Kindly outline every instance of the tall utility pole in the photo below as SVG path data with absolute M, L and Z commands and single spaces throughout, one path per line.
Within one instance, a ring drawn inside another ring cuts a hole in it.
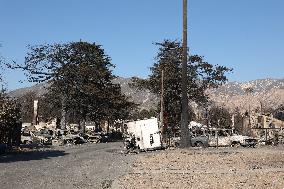
M 162 68 L 161 77 L 161 89 L 160 104 L 160 119 L 161 127 L 162 139 L 164 143 L 166 140 L 166 134 L 165 136 L 166 131 L 164 123 L 164 71 Z
M 187 81 L 187 0 L 183 0 L 183 42 L 182 46 L 183 50 L 182 63 L 182 97 L 181 101 L 182 105 L 181 120 L 181 137 L 180 146 L 181 148 L 185 148 L 191 146 L 191 139 L 188 127 L 188 105 L 187 86 L 188 82 Z

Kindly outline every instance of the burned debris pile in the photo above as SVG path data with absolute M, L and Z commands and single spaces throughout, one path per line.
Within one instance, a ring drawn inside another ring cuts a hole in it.
M 67 145 L 75 145 L 89 143 L 102 143 L 111 142 L 115 141 L 122 140 L 122 133 L 118 130 L 115 131 L 113 130 L 107 133 L 103 130 L 98 131 L 94 130 L 87 129 L 84 133 L 79 130 L 77 125 L 74 124 L 65 130 L 60 129 L 55 127 L 51 125 L 46 125 L 43 127 L 35 126 L 24 124 L 22 129 L 21 140 L 21 144 L 48 145 L 58 146 Z
M 202 147 L 211 146 L 219 147 L 222 146 L 229 146 L 236 147 L 240 146 L 247 147 L 254 147 L 257 145 L 273 145 L 284 144 L 284 121 L 279 120 L 275 118 L 270 114 L 251 113 L 250 115 L 244 115 L 242 118 L 241 129 L 236 126 L 234 120 L 234 115 L 232 116 L 233 120 L 231 126 L 227 128 L 221 127 L 214 127 L 211 125 L 207 126 L 207 125 L 191 121 L 189 125 L 189 128 L 191 136 L 191 142 L 192 146 L 204 146 Z M 169 144 L 172 146 L 178 146 L 180 137 L 179 136 L 179 132 L 176 132 L 173 137 L 169 139 Z

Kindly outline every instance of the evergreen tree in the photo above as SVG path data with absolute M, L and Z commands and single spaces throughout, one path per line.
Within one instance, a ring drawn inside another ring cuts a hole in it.
M 230 129 L 232 124 L 231 117 L 231 116 L 228 110 L 222 107 L 214 106 L 210 109 L 209 113 L 209 117 L 210 123 L 212 127 L 228 129 Z
M 181 80 L 182 50 L 181 43 L 177 41 L 164 40 L 162 43 L 156 43 L 159 47 L 157 55 L 155 59 L 156 61 L 150 69 L 151 73 L 148 79 L 141 79 L 136 77 L 132 78 L 132 82 L 129 86 L 142 90 L 147 89 L 160 97 L 161 91 L 161 79 L 162 69 L 164 72 L 164 98 L 165 120 L 170 128 L 172 128 L 179 125 L 181 112 Z M 232 70 L 223 66 L 214 66 L 203 60 L 203 57 L 196 55 L 192 56 L 188 57 L 188 96 L 190 101 L 194 101 L 200 104 L 206 103 L 208 98 L 206 91 L 209 88 L 217 87 L 227 81 L 225 73 Z
M 284 121 L 284 104 L 281 104 L 280 106 L 273 111 L 273 116 L 277 119 L 282 120 L 280 121 Z
M 52 110 L 46 112 L 53 116 L 61 114 L 61 126 L 65 126 L 67 116 L 73 115 L 79 123 L 81 122 L 85 122 L 87 118 L 98 121 L 107 117 L 112 117 L 111 113 L 122 111 L 127 111 L 128 105 L 132 105 L 121 92 L 120 86 L 113 84 L 112 81 L 115 77 L 111 69 L 115 67 L 111 62 L 110 57 L 106 55 L 104 51 L 100 45 L 92 44 L 85 42 L 70 42 L 72 43 L 34 46 L 29 47 L 30 51 L 25 59 L 25 65 L 12 65 L 9 67 L 23 69 L 25 72 L 29 81 L 34 82 L 49 82 L 48 93 L 45 95 L 44 100 L 48 100 L 48 104 L 46 104 L 45 108 L 51 107 Z M 120 99 L 122 106 L 115 107 L 117 99 Z M 110 111 L 110 109 L 116 107 L 116 111 Z M 55 112 L 52 108 L 56 108 Z M 119 107 L 122 109 L 117 109 Z
M 20 106 L 13 100 L 8 98 L 6 94 L 2 91 L 0 93 L 0 144 L 5 142 L 9 146 L 16 144 L 18 145 L 20 141 L 21 127 L 20 118 L 21 120 L 20 110 Z

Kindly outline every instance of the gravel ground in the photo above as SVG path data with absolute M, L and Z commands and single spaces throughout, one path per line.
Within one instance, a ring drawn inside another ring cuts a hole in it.
M 108 143 L 104 144 L 91 144 L 76 146 L 71 146 L 57 147 L 49 149 L 44 149 L 34 152 L 23 153 L 23 154 L 0 156 L 0 189 L 29 189 L 33 188 L 50 189 L 55 189 L 59 188 L 63 189 L 82 188 L 107 188 L 111 187 L 113 181 L 128 171 L 133 162 L 136 157 L 135 155 L 125 155 L 120 153 L 124 144 L 120 143 Z
M 133 165 L 132 169 L 128 174 L 121 177 L 117 182 L 119 188 L 175 188 L 179 189 L 186 188 L 234 188 L 264 188 L 284 189 L 284 146 L 279 147 L 273 147 L 245 148 L 221 148 L 217 149 L 213 148 L 199 149 L 194 148 L 183 150 L 168 150 L 155 154 L 140 156 Z

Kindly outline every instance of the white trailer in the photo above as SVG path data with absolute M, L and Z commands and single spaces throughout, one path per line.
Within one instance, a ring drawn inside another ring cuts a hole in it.
M 158 126 L 158 122 L 157 118 L 153 118 L 149 119 L 141 120 L 129 122 L 127 124 L 127 133 L 135 137 L 136 142 L 136 146 L 140 149 L 145 150 L 158 149 L 162 147 L 161 141 L 161 137 L 160 132 Z

